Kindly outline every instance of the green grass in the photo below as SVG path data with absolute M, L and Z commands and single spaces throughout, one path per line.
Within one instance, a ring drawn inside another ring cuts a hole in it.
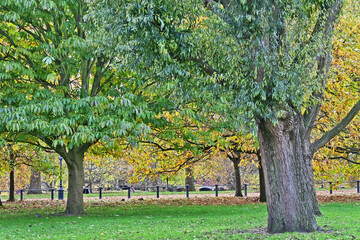
M 307 234 L 301 233 L 290 233 L 270 235 L 265 233 L 259 233 L 258 228 L 263 229 L 266 225 L 267 218 L 266 205 L 262 204 L 255 204 L 228 206 L 211 206 L 187 205 L 183 206 L 163 205 L 148 205 L 144 201 L 135 203 L 126 203 L 110 207 L 87 207 L 87 214 L 82 216 L 63 216 L 56 213 L 62 210 L 58 208 L 36 209 L 20 209 L 16 210 L 0 209 L 0 239 L 360 239 L 360 203 L 329 203 L 320 205 L 324 216 L 318 218 L 318 223 L 326 231 Z M 40 218 L 35 218 L 35 213 L 42 214 Z
M 103 191 L 102 196 L 105 197 L 109 197 L 122 196 L 127 198 L 128 194 L 127 190 L 122 190 L 124 191 Z M 28 194 L 24 193 L 23 196 L 24 199 L 39 199 L 43 198 L 50 199 L 51 197 L 50 191 L 46 193 L 40 194 Z M 131 196 L 156 196 L 156 192 L 141 191 L 137 191 L 135 192 L 131 192 Z M 186 198 L 186 192 L 160 192 L 160 196 L 167 195 L 182 195 Z M 191 191 L 189 192 L 190 196 L 193 194 L 211 194 L 215 196 L 215 191 Z M 87 197 L 99 197 L 99 192 L 94 192 L 96 193 L 84 194 L 85 199 Z M 230 193 L 231 194 L 235 194 L 235 191 L 219 191 L 219 196 Z M 8 193 L 1 193 L 0 197 L 5 200 L 8 198 Z M 58 197 L 58 192 L 54 190 L 54 198 L 57 199 Z M 15 199 L 16 197 L 16 200 L 20 200 L 20 195 L 16 193 Z M 64 192 L 64 198 L 67 198 L 67 192 Z

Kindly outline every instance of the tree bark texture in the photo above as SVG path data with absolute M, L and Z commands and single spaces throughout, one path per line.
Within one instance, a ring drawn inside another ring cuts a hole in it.
M 64 158 L 67 164 L 69 176 L 68 179 L 68 195 L 67 204 L 66 208 L 65 213 L 71 215 L 77 215 L 84 214 L 84 202 L 83 198 L 84 176 L 84 166 L 83 168 L 84 153 L 79 151 L 75 148 Z
M 233 163 L 234 170 L 235 184 L 235 197 L 243 197 L 242 193 L 241 184 L 241 177 L 239 164 L 240 162 L 240 157 L 229 158 Z
M 266 202 L 266 193 L 265 178 L 263 168 L 261 162 L 261 158 L 258 154 L 259 164 L 258 169 L 259 173 L 259 177 L 260 193 L 260 202 Z
M 292 232 L 296 231 L 301 232 L 312 232 L 318 229 L 314 211 L 312 176 L 309 171 L 312 167 L 308 159 L 310 151 L 310 145 L 306 138 L 301 137 L 303 131 L 299 116 L 294 114 L 284 119 L 280 119 L 276 126 L 268 120 L 258 120 L 258 135 L 265 178 L 266 192 L 266 197 L 268 208 L 268 232 L 273 233 Z
M 189 187 L 189 191 L 196 191 L 195 186 L 195 179 L 193 174 L 193 170 L 191 166 L 190 166 L 186 168 L 186 172 L 185 185 L 188 185 Z
M 14 202 L 15 200 L 15 175 L 14 170 L 15 169 L 11 168 L 9 176 L 9 202 Z
M 37 170 L 33 169 L 31 169 L 30 185 L 29 189 L 28 194 L 42 194 L 41 187 L 41 172 Z
M 306 164 L 308 175 L 308 180 L 306 184 L 308 185 L 308 194 L 311 196 L 312 202 L 313 211 L 316 216 L 320 216 L 322 215 L 320 210 L 319 207 L 316 194 L 315 181 L 313 169 L 313 157 L 314 153 L 312 152 L 310 152 L 310 141 L 308 138 L 306 141 L 306 149 L 308 150 L 306 154 L 304 155 L 304 159 L 305 159 L 307 164 Z

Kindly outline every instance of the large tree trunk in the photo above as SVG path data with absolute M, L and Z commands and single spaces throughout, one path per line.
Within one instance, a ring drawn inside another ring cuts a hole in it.
M 260 154 L 258 154 L 259 164 L 258 169 L 259 173 L 259 177 L 260 193 L 260 202 L 266 202 L 266 193 L 265 178 L 263 168 L 261 162 L 261 158 Z
M 29 189 L 28 194 L 42 194 L 41 187 L 41 172 L 37 170 L 33 169 L 31 169 L 30 185 Z
M 64 158 L 67 164 L 69 176 L 68 177 L 68 193 L 67 204 L 66 208 L 65 213 L 71 215 L 77 215 L 84 214 L 83 188 L 84 184 L 84 166 L 83 168 L 84 153 L 77 150 L 79 148 L 75 148 Z
M 14 195 L 15 189 L 15 179 L 14 168 L 11 168 L 9 176 L 10 180 L 9 185 L 9 202 L 14 202 L 15 200 L 15 193 Z
M 312 180 L 309 170 L 310 166 L 307 157 L 310 151 L 309 146 L 309 141 L 301 136 L 303 129 L 300 120 L 300 116 L 293 115 L 281 120 L 275 125 L 268 120 L 258 120 L 258 135 L 265 178 L 266 188 L 266 194 L 268 209 L 268 232 L 272 233 L 291 232 L 297 231 L 300 232 L 310 232 L 314 231 L 318 228 L 314 212 L 314 206 L 312 193 L 313 189 Z
M 241 177 L 239 164 L 240 162 L 240 157 L 232 157 L 233 158 L 229 158 L 233 163 L 234 170 L 235 182 L 235 197 L 243 197 L 242 193 L 241 184 Z M 240 154 L 238 155 L 240 156 Z
M 195 180 L 193 175 L 193 171 L 191 166 L 190 166 L 186 168 L 186 173 L 185 184 L 189 186 L 189 191 L 196 191 L 195 186 Z

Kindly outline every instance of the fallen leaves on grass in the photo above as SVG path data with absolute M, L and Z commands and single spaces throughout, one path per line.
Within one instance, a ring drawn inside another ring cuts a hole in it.
M 105 207 L 128 206 L 149 206 L 153 205 L 160 206 L 175 206 L 198 205 L 206 206 L 209 205 L 234 205 L 255 204 L 259 204 L 259 197 L 244 197 L 246 198 L 238 197 L 200 197 L 186 198 L 164 199 L 146 199 L 146 197 L 141 198 L 141 200 L 137 199 L 131 199 L 124 201 L 124 198 L 118 197 L 107 197 L 100 200 L 98 199 L 85 199 L 85 208 L 87 209 L 91 207 Z M 27 209 L 44 209 L 46 208 L 59 210 L 65 207 L 66 200 L 44 200 L 28 199 L 24 201 L 18 201 L 14 203 L 5 202 L 1 211 L 17 210 L 19 211 Z M 332 202 L 360 202 L 360 195 L 356 194 L 346 195 L 333 195 L 327 196 L 323 195 L 317 196 L 320 203 Z
M 204 206 L 209 205 L 239 205 L 259 203 L 257 197 L 249 197 L 245 198 L 233 197 L 220 197 L 216 198 L 212 197 L 197 197 L 186 199 L 188 198 L 166 199 L 148 199 L 142 198 L 142 200 L 132 199 L 129 201 L 122 201 L 121 199 L 114 197 L 109 197 L 105 200 L 100 201 L 102 202 L 96 201 L 90 201 L 86 203 L 86 205 L 93 206 L 103 206 L 126 205 L 146 205 L 144 206 L 155 205 L 159 206 L 163 205 L 165 206 L 170 205 L 175 206 L 196 205 L 200 205 Z
M 49 200 L 43 200 L 29 199 L 29 200 L 13 202 L 6 202 L 5 201 L 3 210 L 13 210 L 32 209 L 36 209 L 55 208 L 64 207 L 65 201 L 63 200 L 60 201 L 58 200 L 53 201 Z
M 331 195 L 327 196 L 323 195 L 318 195 L 317 197 L 318 201 L 322 203 L 329 202 L 360 202 L 360 195 L 358 194 L 349 194 L 345 195 Z

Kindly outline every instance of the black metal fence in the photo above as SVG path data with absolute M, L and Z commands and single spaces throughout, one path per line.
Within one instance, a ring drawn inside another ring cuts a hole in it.
M 156 192 L 156 198 L 160 198 L 160 194 L 166 192 L 184 192 L 186 197 L 186 198 L 190 198 L 190 185 L 180 186 L 162 186 L 158 185 L 156 186 L 147 186 L 145 192 Z M 98 198 L 102 199 L 105 193 L 113 191 L 122 192 L 127 192 L 127 198 L 130 199 L 136 190 L 130 186 L 126 187 L 118 188 L 106 188 L 102 187 L 96 188 L 84 188 L 82 193 L 87 194 L 97 192 L 98 194 Z M 214 193 L 215 198 L 219 196 L 219 192 L 228 190 L 228 185 L 208 185 L 206 186 L 200 186 L 196 187 L 198 192 L 210 192 Z M 47 192 L 50 193 L 50 199 L 53 200 L 56 198 L 63 201 L 64 197 L 65 190 L 61 188 L 57 189 L 51 188 L 49 189 L 31 189 L 31 191 Z M 241 185 L 244 192 L 244 196 L 247 197 L 249 192 L 258 192 L 259 184 L 245 184 Z M 334 188 L 334 183 L 330 181 L 328 182 L 320 182 L 314 183 L 321 186 L 321 188 L 328 188 L 330 195 L 333 194 Z M 345 183 L 355 185 L 356 190 L 359 195 L 360 193 L 360 180 L 355 181 L 341 183 L 343 184 Z M 24 201 L 24 194 L 30 190 L 26 189 L 20 189 L 15 192 L 20 195 L 20 201 Z M 10 192 L 7 190 L 0 190 L 0 198 L 1 196 L 1 192 Z M 54 196 L 57 192 L 57 197 Z M 340 189 L 342 188 L 340 185 Z

